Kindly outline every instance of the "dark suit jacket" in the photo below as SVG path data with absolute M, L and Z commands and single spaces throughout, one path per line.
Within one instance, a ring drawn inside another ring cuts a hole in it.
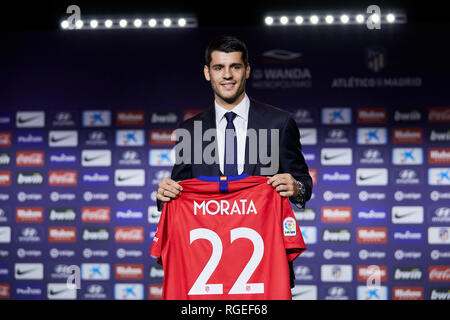
M 305 192 L 302 203 L 296 203 L 297 206 L 303 207 L 306 202 L 310 199 L 312 191 L 312 179 L 309 174 L 308 167 L 301 151 L 301 147 L 299 130 L 295 121 L 289 113 L 281 109 L 250 99 L 250 104 L 247 129 L 254 128 L 258 133 L 258 129 L 267 129 L 266 140 L 268 144 L 268 153 L 271 149 L 270 129 L 279 129 L 279 165 L 278 170 L 273 174 L 282 173 L 289 173 L 297 180 L 303 183 L 305 187 Z M 214 164 L 198 163 L 194 163 L 194 156 L 195 152 L 194 143 L 195 136 L 194 131 L 194 121 L 201 121 L 202 131 L 216 128 L 215 109 L 214 104 L 212 107 L 193 117 L 182 122 L 178 127 L 188 130 L 191 134 L 191 148 L 190 163 L 175 164 L 172 171 L 171 178 L 176 181 L 186 180 L 200 176 L 217 176 L 222 175 L 218 161 Z M 262 175 L 260 169 L 271 165 L 261 163 L 259 156 L 256 163 L 251 164 L 249 160 L 249 141 L 247 138 L 246 147 L 246 161 L 244 165 L 244 173 L 251 175 Z M 213 141 L 202 141 L 202 151 Z M 291 274 L 291 288 L 293 285 L 293 273 L 292 264 L 290 264 Z M 158 210 L 162 209 L 163 203 L 158 200 Z

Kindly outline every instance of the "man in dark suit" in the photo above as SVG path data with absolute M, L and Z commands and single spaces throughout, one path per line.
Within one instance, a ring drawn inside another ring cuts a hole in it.
M 297 207 L 303 207 L 310 198 L 312 191 L 312 181 L 301 150 L 300 134 L 296 123 L 288 112 L 250 99 L 245 92 L 245 83 L 250 75 L 250 68 L 247 49 L 244 43 L 232 36 L 221 36 L 210 43 L 205 53 L 204 73 L 206 80 L 211 82 L 215 100 L 214 106 L 181 123 L 177 131 L 187 133 L 194 138 L 179 142 L 175 148 L 177 159 L 172 171 L 171 179 L 165 177 L 159 185 L 157 194 L 158 210 L 162 209 L 163 203 L 177 198 L 182 193 L 182 187 L 176 182 L 201 176 L 235 175 L 241 174 L 270 176 L 268 183 L 272 185 L 281 196 L 288 197 Z M 204 139 L 203 132 L 210 130 L 214 133 L 210 139 Z M 203 156 L 211 150 L 212 161 Z M 196 132 L 201 132 L 201 137 L 196 136 Z M 187 149 L 176 149 L 181 145 Z M 177 133 L 177 139 L 184 135 Z M 266 142 L 262 148 L 261 141 Z M 291 287 L 293 282 L 291 276 Z M 266 145 L 266 150 L 262 151 Z

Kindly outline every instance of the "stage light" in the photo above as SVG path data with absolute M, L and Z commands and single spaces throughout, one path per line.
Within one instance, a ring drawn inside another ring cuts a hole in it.
M 135 24 L 133 25 L 137 28 L 140 28 L 142 25 L 142 20 L 140 19 L 135 19 L 133 24 Z
M 396 18 L 394 14 L 390 13 L 388 15 L 387 13 L 386 19 L 388 23 L 392 23 L 395 22 L 395 18 Z
M 372 14 L 370 17 L 372 21 L 372 22 L 377 23 L 381 22 L 380 21 L 380 16 L 377 14 Z
M 302 24 L 304 20 L 302 16 L 296 16 L 295 20 L 296 24 Z
M 342 16 L 341 14 L 340 21 L 344 24 L 345 24 L 349 22 L 349 16 L 344 14 Z
M 178 24 L 180 27 L 184 27 L 186 24 L 186 19 L 182 18 L 178 19 Z
M 272 25 L 274 21 L 272 17 L 270 16 L 269 16 L 265 18 L 265 24 L 268 25 Z
M 82 20 L 78 20 L 75 24 L 75 25 L 77 29 L 81 29 L 84 25 L 84 22 Z
M 149 19 L 148 24 L 151 28 L 155 27 L 157 24 L 157 20 L 153 18 L 151 19 Z
M 330 11 L 326 12 L 322 11 L 309 12 L 283 12 L 279 14 L 275 12 L 268 12 L 264 19 L 265 26 L 297 26 L 301 25 L 305 27 L 313 25 L 315 26 L 332 25 L 338 27 L 342 25 L 357 25 L 364 26 L 366 22 L 370 22 L 378 24 L 386 23 L 397 24 L 406 23 L 406 14 L 401 10 L 393 9 L 389 9 L 387 14 L 382 15 L 377 13 L 370 14 L 366 14 L 360 11 L 352 10 L 345 10 L 344 13 Z
M 355 19 L 357 23 L 361 24 L 364 23 L 365 17 L 364 19 L 364 15 L 360 14 L 356 15 Z
M 166 17 L 163 21 L 163 25 L 166 27 L 170 27 L 172 23 L 171 19 L 167 18 Z
M 95 20 L 91 20 L 90 23 L 90 27 L 94 29 L 98 27 L 98 21 L 94 19 Z
M 61 26 L 63 29 L 67 29 L 69 26 L 69 22 L 66 20 L 65 20 L 61 22 Z
M 317 24 L 319 21 L 319 19 L 317 15 L 314 15 L 310 16 L 310 22 L 313 24 Z
M 119 25 L 121 28 L 125 28 L 126 27 L 128 23 L 126 19 L 121 19 L 119 22 Z
M 111 28 L 113 25 L 113 21 L 111 19 L 107 19 L 104 23 L 105 27 L 107 28 Z

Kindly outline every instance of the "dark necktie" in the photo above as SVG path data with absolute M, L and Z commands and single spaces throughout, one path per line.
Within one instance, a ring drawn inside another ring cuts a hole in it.
M 233 122 L 234 117 L 235 119 L 236 113 L 232 112 L 227 112 L 225 115 L 227 122 L 225 133 L 224 158 L 224 175 L 228 176 L 233 175 L 238 175 L 237 166 L 237 140 L 235 128 Z

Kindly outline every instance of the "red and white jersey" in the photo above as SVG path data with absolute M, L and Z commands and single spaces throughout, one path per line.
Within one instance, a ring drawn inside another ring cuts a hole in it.
M 157 231 L 150 250 L 151 255 L 158 258 L 164 269 L 163 292 L 163 299 L 291 299 L 288 261 L 292 261 L 306 249 L 302 236 L 288 199 L 280 196 L 272 186 L 267 183 L 268 177 L 248 176 L 244 174 L 239 176 L 203 177 L 183 181 L 179 183 L 184 189 L 177 199 L 164 204 Z

